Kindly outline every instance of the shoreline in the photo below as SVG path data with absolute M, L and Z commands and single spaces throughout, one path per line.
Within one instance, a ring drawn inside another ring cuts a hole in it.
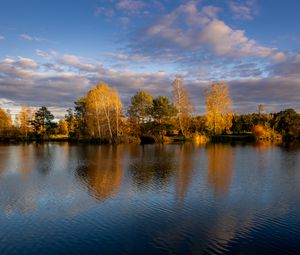
M 0 143 L 5 144 L 37 143 L 65 142 L 76 144 L 97 144 L 101 145 L 110 144 L 141 144 L 139 145 L 148 144 L 174 144 L 189 143 L 204 144 L 211 143 L 215 144 L 220 143 L 241 143 L 250 144 L 263 142 L 267 142 L 277 144 L 300 142 L 299 139 L 266 140 L 264 139 L 257 140 L 254 135 L 250 134 L 229 134 L 223 135 L 208 136 L 206 141 L 197 142 L 195 138 L 191 137 L 180 137 L 166 136 L 162 139 L 157 139 L 153 137 L 149 136 L 145 136 L 137 137 L 133 139 L 125 139 L 121 138 L 117 141 L 113 141 L 97 139 L 93 138 L 70 138 L 66 137 L 62 138 L 46 138 L 42 139 L 38 138 L 26 138 L 28 139 L 20 138 L 0 138 Z

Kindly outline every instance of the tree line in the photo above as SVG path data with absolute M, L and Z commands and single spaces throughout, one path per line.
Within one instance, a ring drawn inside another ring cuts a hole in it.
M 196 115 L 193 102 L 183 80 L 178 76 L 172 83 L 172 99 L 162 95 L 154 97 L 148 92 L 141 90 L 131 97 L 130 105 L 124 109 L 117 89 L 113 88 L 102 82 L 93 87 L 84 97 L 80 98 L 74 103 L 74 107 L 67 110 L 65 117 L 56 122 L 53 115 L 47 107 L 43 106 L 36 110 L 26 106 L 22 107 L 16 118 L 12 120 L 11 114 L 0 107 L 0 139 L 31 140 L 58 139 L 108 142 L 112 143 L 149 141 L 156 142 L 162 142 L 177 139 L 184 140 L 199 136 L 210 137 L 221 135 L 252 135 L 259 139 L 271 140 L 288 139 L 300 139 L 300 115 L 294 109 L 288 109 L 276 113 L 264 114 L 262 104 L 258 108 L 258 113 L 236 115 L 232 109 L 232 102 L 227 82 L 211 83 L 205 91 L 206 115 Z

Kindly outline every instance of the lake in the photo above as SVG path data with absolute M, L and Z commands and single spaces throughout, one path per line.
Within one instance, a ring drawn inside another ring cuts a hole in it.
M 244 145 L 212 144 L 197 146 L 192 144 L 148 145 L 120 145 L 116 146 L 102 145 L 71 145 L 67 143 L 48 143 L 24 145 L 0 145 L 0 254 L 197 254 L 295 254 L 300 252 L 300 148 L 265 145 Z

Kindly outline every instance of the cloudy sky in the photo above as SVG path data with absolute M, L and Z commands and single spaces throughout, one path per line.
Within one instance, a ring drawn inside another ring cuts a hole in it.
M 99 81 L 103 81 L 119 89 L 124 105 L 128 104 L 130 97 L 138 90 L 143 89 L 155 95 L 161 94 L 171 96 L 171 82 L 177 74 L 182 75 L 199 113 L 204 112 L 204 103 L 203 90 L 213 81 L 227 81 L 230 85 L 230 90 L 234 103 L 234 110 L 239 113 L 256 111 L 258 104 L 264 104 L 267 112 L 277 111 L 290 107 L 300 110 L 300 0 L 277 1 L 273 0 L 185 0 L 75 0 L 46 1 L 34 0 L 1 0 L 0 17 L 0 104 L 15 111 L 23 104 L 35 107 L 46 105 L 57 115 L 62 116 L 66 108 L 73 106 L 73 102 L 84 94 Z

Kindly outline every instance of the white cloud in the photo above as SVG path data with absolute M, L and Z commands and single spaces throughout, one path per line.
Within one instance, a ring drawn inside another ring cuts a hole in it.
M 113 18 L 111 17 L 115 16 L 115 13 L 113 9 L 109 8 L 100 7 L 96 7 L 94 14 L 96 16 L 101 16 L 99 15 L 104 16 L 109 18 Z
M 94 65 L 86 63 L 82 63 L 82 61 L 78 56 L 66 54 L 61 58 L 59 59 L 59 63 L 63 64 L 64 65 L 72 67 L 77 68 L 84 71 L 92 71 L 92 72 L 97 70 L 97 67 Z
M 254 16 L 258 15 L 258 9 L 256 5 L 256 1 L 254 0 L 247 0 L 242 2 L 232 1 L 229 2 L 229 7 L 232 12 L 234 13 L 233 18 L 239 20 L 251 20 L 255 17 Z
M 32 59 L 28 58 L 20 57 L 18 57 L 18 61 L 17 59 L 16 64 L 20 66 L 20 67 L 32 69 L 37 69 L 38 67 L 38 66 L 37 62 Z
M 300 54 L 296 55 L 294 59 L 294 63 L 300 63 Z
M 247 112 L 252 112 L 256 110 L 258 104 L 261 103 L 265 105 L 267 109 L 269 105 L 272 106 L 272 111 L 279 111 L 288 108 L 294 108 L 300 112 L 300 79 L 296 77 L 283 76 L 279 77 L 273 77 L 249 79 L 242 79 L 230 81 L 230 89 L 233 99 L 234 103 L 240 108 L 240 112 L 246 111 Z M 248 105 L 247 109 L 243 109 L 242 105 Z M 249 102 L 252 104 L 249 106 Z
M 149 62 L 149 58 L 143 56 L 139 54 L 126 54 L 119 52 L 114 52 L 107 54 L 110 56 L 114 59 L 119 61 L 132 62 L 140 62 L 146 63 L 144 62 Z
M 30 73 L 29 69 L 37 69 L 39 66 L 37 62 L 30 58 L 18 57 L 17 59 L 11 58 L 6 58 L 1 62 L 0 63 L 0 73 L 3 72 L 7 72 L 11 74 L 13 73 L 18 74 L 18 73 L 24 75 Z
M 37 55 L 43 58 L 44 59 L 48 60 L 52 60 L 55 55 L 54 55 L 51 53 L 49 53 L 45 51 L 38 49 L 35 50 L 35 51 Z
M 71 71 L 55 70 L 56 66 L 55 63 L 48 63 L 42 65 L 52 68 L 53 72 L 49 72 L 43 68 L 35 69 L 26 69 L 24 63 L 29 64 L 28 58 L 24 58 L 16 60 L 12 58 L 7 58 L 0 62 L 0 93 L 2 97 L 23 104 L 34 106 L 38 106 L 45 105 L 54 107 L 67 108 L 72 106 L 74 101 L 83 96 L 93 86 L 100 81 L 105 81 L 111 86 L 118 88 L 125 104 L 129 102 L 129 97 L 139 89 L 143 88 L 155 94 L 164 93 L 170 88 L 161 84 L 170 84 L 169 75 L 163 72 L 148 72 L 138 73 L 128 70 L 118 71 L 99 65 L 95 65 L 92 69 L 88 66 L 79 62 L 80 58 L 74 55 L 64 55 L 63 59 L 65 65 L 75 69 Z M 89 72 L 80 72 L 82 68 L 89 69 Z M 22 65 L 18 64 L 21 60 Z
M 32 41 L 34 40 L 33 37 L 32 37 L 27 34 L 20 34 L 19 36 L 20 38 L 25 40 Z
M 134 0 L 119 0 L 117 4 L 116 5 L 117 9 L 132 11 L 136 11 L 142 9 L 144 7 L 144 3 L 142 1 Z
M 270 67 L 270 69 L 273 75 L 277 76 L 286 77 L 292 77 L 300 79 L 300 71 L 299 73 L 300 67 L 300 54 L 296 55 L 294 55 L 288 58 L 286 56 L 285 60 L 282 61 Z
M 128 104 L 132 95 L 138 90 L 143 89 L 155 95 L 170 95 L 172 75 L 166 72 L 137 72 L 128 70 L 118 71 L 106 67 L 96 68 L 90 72 L 67 71 L 62 70 L 52 73 L 46 72 L 41 69 L 28 69 L 16 62 L 21 61 L 29 63 L 25 58 L 20 59 L 6 58 L 0 64 L 0 82 L 0 93 L 2 98 L 23 104 L 34 106 L 39 106 L 44 105 L 61 109 L 61 111 L 56 113 L 59 116 L 64 116 L 62 110 L 72 106 L 74 101 L 81 97 L 93 86 L 97 83 L 102 80 L 106 82 L 111 86 L 118 88 L 123 101 L 124 105 Z M 277 77 L 249 79 L 229 80 L 231 93 L 235 103 L 241 111 L 255 111 L 258 104 L 263 103 L 267 106 L 272 104 L 273 110 L 281 110 L 287 106 L 299 109 L 300 82 L 299 77 L 285 76 Z M 209 84 L 209 80 L 188 80 L 188 77 L 185 82 L 194 100 L 198 110 L 202 112 L 204 99 L 202 93 L 205 87 Z M 76 56 L 72 55 L 66 55 L 71 57 L 65 58 L 72 68 L 78 64 Z M 245 65 L 236 67 L 247 69 L 256 66 Z M 81 66 L 76 67 L 80 70 Z
M 5 40 L 5 37 L 1 35 L 0 36 L 0 41 L 3 40 Z
M 255 57 L 262 58 L 271 57 L 276 49 L 274 48 L 262 46 L 254 40 L 249 38 L 245 35 L 245 31 L 232 28 L 217 17 L 220 9 L 213 6 L 208 6 L 204 7 L 200 10 L 197 6 L 197 1 L 190 1 L 181 5 L 171 13 L 167 14 L 163 17 L 155 24 L 147 29 L 143 37 L 141 37 L 139 42 L 145 52 L 145 47 L 149 47 L 149 52 L 157 47 L 160 52 L 163 47 L 167 51 L 173 50 L 179 52 L 185 50 L 189 52 L 194 51 L 208 51 L 216 56 L 233 58 L 244 57 Z
M 129 22 L 130 24 L 130 19 L 127 17 L 120 17 L 120 21 L 121 23 L 124 27 L 128 26 Z
M 272 60 L 276 62 L 280 62 L 286 60 L 287 56 L 286 54 L 282 52 L 279 52 L 275 54 L 272 58 Z
M 60 66 L 52 63 L 46 63 L 42 65 L 48 70 L 50 70 L 58 72 L 63 72 L 64 70 L 65 69 Z
M 20 39 L 28 41 L 41 42 L 50 42 L 49 40 L 44 38 L 32 36 L 28 34 L 22 33 L 24 34 L 21 34 L 19 35 Z

